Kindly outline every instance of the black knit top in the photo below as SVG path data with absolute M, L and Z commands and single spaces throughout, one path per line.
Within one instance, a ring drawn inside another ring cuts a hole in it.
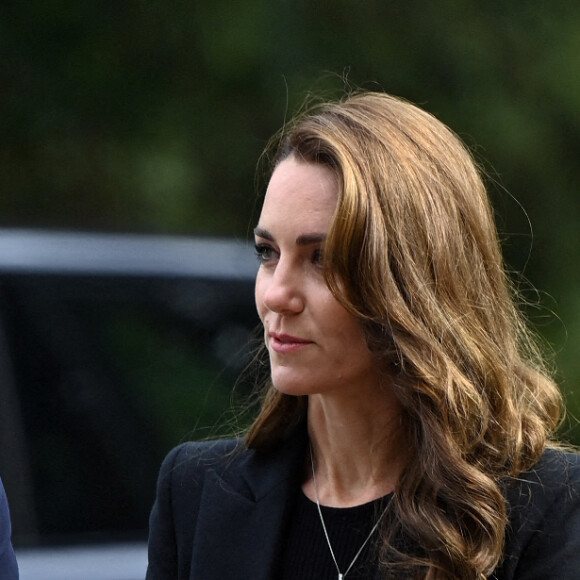
M 286 528 L 277 580 L 337 580 L 338 574 L 325 537 L 316 504 L 300 492 Z M 345 573 L 376 522 L 390 497 L 386 497 L 358 506 L 347 508 L 336 508 L 321 506 L 322 512 L 333 550 L 341 573 Z M 378 561 L 377 542 L 380 534 L 376 531 L 363 550 L 346 576 L 344 580 L 373 580 L 376 575 Z

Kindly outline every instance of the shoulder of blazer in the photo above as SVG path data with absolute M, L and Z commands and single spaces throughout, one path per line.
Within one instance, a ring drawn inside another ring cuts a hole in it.
M 255 500 L 267 495 L 271 489 L 283 481 L 297 477 L 297 466 L 301 464 L 307 440 L 306 429 L 300 426 L 288 438 L 279 445 L 269 450 L 259 451 L 247 448 L 243 440 L 238 438 L 222 439 L 183 443 L 172 450 L 165 459 L 160 470 L 159 485 L 169 485 L 174 495 L 184 489 L 190 501 L 203 486 L 204 481 L 208 474 L 214 475 L 239 493 Z
M 580 454 L 554 448 L 547 448 L 533 467 L 506 482 L 506 496 L 509 522 L 506 531 L 506 539 L 503 564 L 493 578 L 503 579 L 526 578 L 526 569 L 535 578 L 557 578 L 564 580 L 575 578 L 580 564 Z
M 298 427 L 279 445 L 268 450 L 249 450 L 241 439 L 231 439 L 184 443 L 173 449 L 163 462 L 159 478 L 156 498 L 150 519 L 148 580 L 184 580 L 194 578 L 236 578 L 263 580 L 269 579 L 276 561 L 286 514 L 290 508 L 302 474 L 307 437 L 306 428 Z
M 544 509 L 560 495 L 569 496 L 571 500 L 580 496 L 580 454 L 555 448 L 549 447 L 543 453 L 532 468 L 522 473 L 516 478 L 509 478 L 506 483 L 506 494 L 509 507 L 512 511 L 522 507 L 528 510 L 533 506 L 538 509 Z
M 234 457 L 244 452 L 243 442 L 239 439 L 232 438 L 203 441 L 193 441 L 182 443 L 170 451 L 162 463 L 159 479 L 168 478 L 172 480 L 173 485 L 182 485 L 186 482 L 194 482 L 209 469 L 223 471 Z

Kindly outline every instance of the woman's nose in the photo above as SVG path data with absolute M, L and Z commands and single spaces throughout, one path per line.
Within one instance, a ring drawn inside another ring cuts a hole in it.
M 265 282 L 264 288 L 263 299 L 265 305 L 268 309 L 277 313 L 286 314 L 302 312 L 304 305 L 304 297 L 301 276 L 292 265 L 280 261 L 274 270 Z

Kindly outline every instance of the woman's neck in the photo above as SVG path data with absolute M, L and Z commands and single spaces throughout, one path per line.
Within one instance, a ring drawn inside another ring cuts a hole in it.
M 407 458 L 407 449 L 403 440 L 403 430 L 401 426 L 401 409 L 399 403 L 389 390 L 380 389 L 375 397 L 356 397 L 352 401 L 326 395 L 310 395 L 308 410 L 308 427 L 319 498 L 323 506 L 346 507 L 362 504 L 392 492 Z M 306 458 L 303 491 L 312 500 L 316 498 L 310 457 Z

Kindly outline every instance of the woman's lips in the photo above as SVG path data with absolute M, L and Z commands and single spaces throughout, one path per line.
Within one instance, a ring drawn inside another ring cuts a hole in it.
M 275 352 L 280 353 L 288 353 L 300 350 L 313 343 L 312 341 L 307 340 L 287 334 L 269 333 L 269 348 Z

